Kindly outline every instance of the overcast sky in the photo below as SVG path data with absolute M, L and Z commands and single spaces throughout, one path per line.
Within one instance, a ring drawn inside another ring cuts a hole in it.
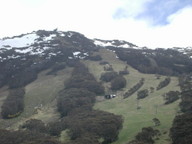
M 192 46 L 192 0 L 0 0 L 0 38 L 17 35 L 34 31 L 41 29 L 50 30 L 57 28 L 63 31 L 68 31 L 70 30 L 80 32 L 89 38 L 112 39 L 118 39 L 125 40 L 140 46 L 146 46 L 151 48 L 162 47 L 166 48 L 169 47 L 183 47 Z

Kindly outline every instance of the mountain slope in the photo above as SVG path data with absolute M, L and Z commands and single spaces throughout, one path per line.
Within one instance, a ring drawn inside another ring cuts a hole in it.
M 46 123 L 62 121 L 58 112 L 56 104 L 59 92 L 65 88 L 64 83 L 69 83 L 69 79 L 73 74 L 73 70 L 80 62 L 88 67 L 89 76 L 93 74 L 97 81 L 104 86 L 106 94 L 98 95 L 93 111 L 102 110 L 122 116 L 124 120 L 122 129 L 119 135 L 119 139 L 114 143 L 119 144 L 123 144 L 134 139 L 135 135 L 144 127 L 150 126 L 157 129 L 162 133 L 158 140 L 154 141 L 158 144 L 166 144 L 170 143 L 169 132 L 172 122 L 179 109 L 178 105 L 180 100 L 165 106 L 163 95 L 170 91 L 180 91 L 178 84 L 178 76 L 181 74 L 191 73 L 192 67 L 191 50 L 182 48 L 166 49 L 154 49 L 140 48 L 133 44 L 125 41 L 115 40 L 104 40 L 96 39 L 92 40 L 79 33 L 75 32 L 48 31 L 40 30 L 38 31 L 9 38 L 0 39 L 0 106 L 1 108 L 8 98 L 10 102 L 10 91 L 21 88 L 25 90 L 24 100 L 23 98 L 24 109 L 15 115 L 8 115 L 9 120 L 0 118 L 0 128 L 13 129 L 18 129 L 20 125 L 31 119 L 39 119 Z M 120 76 L 125 78 L 127 83 L 125 87 L 119 90 L 113 91 L 111 88 L 111 83 L 103 81 L 99 78 L 106 72 L 116 72 L 117 76 L 122 71 L 128 72 Z M 144 79 L 144 83 L 140 89 L 128 98 L 124 98 L 124 94 L 139 82 L 142 79 Z M 160 82 L 167 78 L 167 74 L 171 78 L 171 82 L 165 87 L 159 90 L 156 90 Z M 145 89 L 149 90 L 149 96 L 143 99 L 137 100 L 137 92 Z M 64 136 L 59 138 L 66 143 L 65 138 L 69 141 L 68 129 L 62 132 Z M 152 119 L 156 117 L 161 121 L 161 126 L 154 126 Z M 118 96 L 113 99 L 104 99 L 105 95 L 112 94 Z M 77 83 L 82 80 L 78 79 Z M 102 139 L 99 139 L 101 144 Z

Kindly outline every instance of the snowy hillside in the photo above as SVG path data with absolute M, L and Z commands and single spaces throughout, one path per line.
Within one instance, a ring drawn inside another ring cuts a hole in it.
M 145 48 L 139 47 L 132 43 L 121 40 L 108 40 L 94 39 L 92 40 L 87 38 L 83 35 L 76 32 L 65 32 L 54 30 L 55 31 L 50 31 L 38 30 L 40 31 L 35 31 L 31 33 L 25 34 L 23 34 L 19 36 L 15 36 L 10 38 L 6 38 L 0 39 L 0 62 L 4 61 L 5 60 L 28 56 L 31 55 L 44 56 L 46 60 L 47 59 L 48 59 L 62 53 L 64 46 L 66 49 L 66 47 L 70 48 L 71 52 L 71 56 L 67 57 L 70 59 L 77 58 L 83 59 L 89 56 L 88 51 L 96 48 L 117 48 L 136 49 L 140 50 L 144 49 L 148 49 L 149 48 Z M 192 47 L 184 48 L 180 48 L 176 47 L 170 49 L 175 50 L 190 57 L 191 59 L 192 55 Z M 145 54 L 146 52 L 142 53 Z

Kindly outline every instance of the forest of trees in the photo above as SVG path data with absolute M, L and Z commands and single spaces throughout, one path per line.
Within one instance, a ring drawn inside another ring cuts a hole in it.
M 117 140 L 119 131 L 122 127 L 122 117 L 109 113 L 92 109 L 94 102 L 95 104 L 95 99 L 96 95 L 100 94 L 104 94 L 104 89 L 102 85 L 96 81 L 92 74 L 91 75 L 85 65 L 81 63 L 77 63 L 72 73 L 71 77 L 65 84 L 65 88 L 59 93 L 58 100 L 57 104 L 58 110 L 61 114 L 62 120 L 56 124 L 60 126 L 60 128 L 50 130 L 50 132 L 54 134 L 59 135 L 62 130 L 68 129 L 69 131 L 68 133 L 71 139 L 69 144 L 73 144 L 89 143 L 96 144 L 100 143 L 97 139 L 103 139 L 101 143 L 107 144 Z M 55 126 L 55 123 L 50 125 Z
M 171 128 L 170 131 L 170 136 L 172 140 L 173 144 L 191 144 L 192 142 L 192 82 L 191 75 L 180 76 L 179 82 L 181 89 L 181 97 L 180 108 L 183 113 L 175 117 Z
M 125 49 L 121 48 L 115 49 L 112 47 L 107 47 L 110 49 L 116 51 L 116 53 L 120 60 L 126 61 L 129 65 L 143 73 L 157 74 L 166 75 L 177 75 L 185 73 L 190 73 L 192 70 L 191 64 L 191 60 L 188 56 L 181 53 L 177 51 L 170 49 L 154 49 L 156 50 L 148 49 Z

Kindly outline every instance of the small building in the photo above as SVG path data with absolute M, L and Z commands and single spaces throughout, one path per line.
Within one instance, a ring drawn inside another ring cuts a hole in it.
M 111 99 L 116 97 L 116 95 L 114 94 L 107 94 L 109 95 L 105 95 L 106 100 L 107 99 Z

